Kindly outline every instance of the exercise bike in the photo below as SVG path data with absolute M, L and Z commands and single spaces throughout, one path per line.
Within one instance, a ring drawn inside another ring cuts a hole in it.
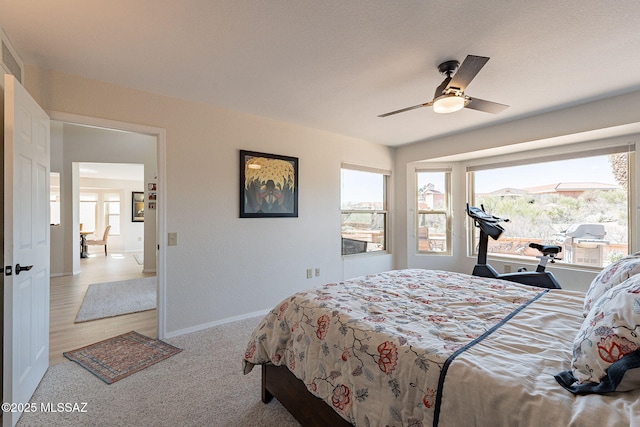
M 498 223 L 503 222 L 508 222 L 510 220 L 497 217 L 487 213 L 482 204 L 480 208 L 467 205 L 466 212 L 469 217 L 473 219 L 474 225 L 480 229 L 480 236 L 478 254 L 478 261 L 473 270 L 473 276 L 502 279 L 523 284 L 551 289 L 561 289 L 561 287 L 553 274 L 545 270 L 548 261 L 554 264 L 556 256 L 563 250 L 560 246 L 550 245 L 542 245 L 535 243 L 529 243 L 528 246 L 539 251 L 543 255 L 536 257 L 540 259 L 535 271 L 528 271 L 524 268 L 519 269 L 518 272 L 499 274 L 491 265 L 487 264 L 487 254 L 488 240 L 489 236 L 496 241 L 504 231 L 504 228 Z

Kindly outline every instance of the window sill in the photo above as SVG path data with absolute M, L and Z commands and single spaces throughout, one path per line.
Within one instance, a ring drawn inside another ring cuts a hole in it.
M 341 256 L 343 260 L 361 258 L 368 257 L 372 257 L 384 255 L 389 255 L 392 253 L 386 250 L 381 250 L 379 251 L 374 251 L 362 253 L 345 255 L 341 255 Z
M 525 267 L 530 271 L 534 271 L 538 263 L 537 259 L 516 256 L 504 255 L 494 255 L 488 254 L 487 257 L 489 265 L 492 260 L 505 264 L 517 264 L 512 266 L 514 272 L 521 267 Z M 578 271 L 588 273 L 599 273 L 604 267 L 598 267 L 576 264 L 565 263 L 558 259 L 555 263 L 548 263 L 546 267 L 556 269 L 570 271 Z M 473 259 L 477 262 L 477 257 L 470 257 L 468 258 Z

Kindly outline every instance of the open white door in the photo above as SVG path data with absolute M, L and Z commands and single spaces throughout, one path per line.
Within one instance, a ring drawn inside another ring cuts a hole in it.
M 3 402 L 16 404 L 12 411 L 2 413 L 3 426 L 14 426 L 21 415 L 21 404 L 27 403 L 47 370 L 49 362 L 50 237 L 49 222 L 50 124 L 48 116 L 13 76 L 5 74 L 4 83 L 4 273 L 3 376 Z

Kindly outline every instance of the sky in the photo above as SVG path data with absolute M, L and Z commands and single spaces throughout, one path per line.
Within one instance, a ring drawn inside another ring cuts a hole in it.
M 594 157 L 565 160 L 535 165 L 523 165 L 506 168 L 480 171 L 475 176 L 475 193 L 487 193 L 507 187 L 514 188 L 524 188 L 556 183 L 581 182 L 593 182 L 617 185 L 607 155 Z
M 525 188 L 563 182 L 593 182 L 617 185 L 608 160 L 608 155 L 601 156 L 564 160 L 534 165 L 523 165 L 511 167 L 477 172 L 475 178 L 475 192 L 480 193 L 487 193 L 507 187 L 514 188 Z M 378 201 L 382 199 L 382 180 L 379 174 L 342 169 L 342 201 L 358 202 L 369 201 Z M 442 191 L 445 183 L 441 182 L 434 182 L 436 190 Z M 427 182 L 419 182 L 417 186 L 421 187 Z M 345 186 L 345 182 L 351 185 Z
M 383 182 L 382 175 L 378 174 L 347 169 L 342 169 L 341 184 L 341 200 L 343 205 L 350 203 L 366 202 L 383 201 Z

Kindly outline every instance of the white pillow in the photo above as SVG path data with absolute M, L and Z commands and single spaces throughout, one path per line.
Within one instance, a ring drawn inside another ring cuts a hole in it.
M 556 377 L 561 384 L 574 393 L 582 394 L 632 390 L 640 387 L 640 275 L 635 275 L 607 291 L 592 307 L 573 343 L 572 370 L 560 374 Z
M 623 282 L 634 275 L 640 273 L 640 252 L 627 256 L 611 264 L 603 269 L 592 282 L 586 294 L 584 303 L 583 316 L 587 316 L 593 304 L 607 291 Z

